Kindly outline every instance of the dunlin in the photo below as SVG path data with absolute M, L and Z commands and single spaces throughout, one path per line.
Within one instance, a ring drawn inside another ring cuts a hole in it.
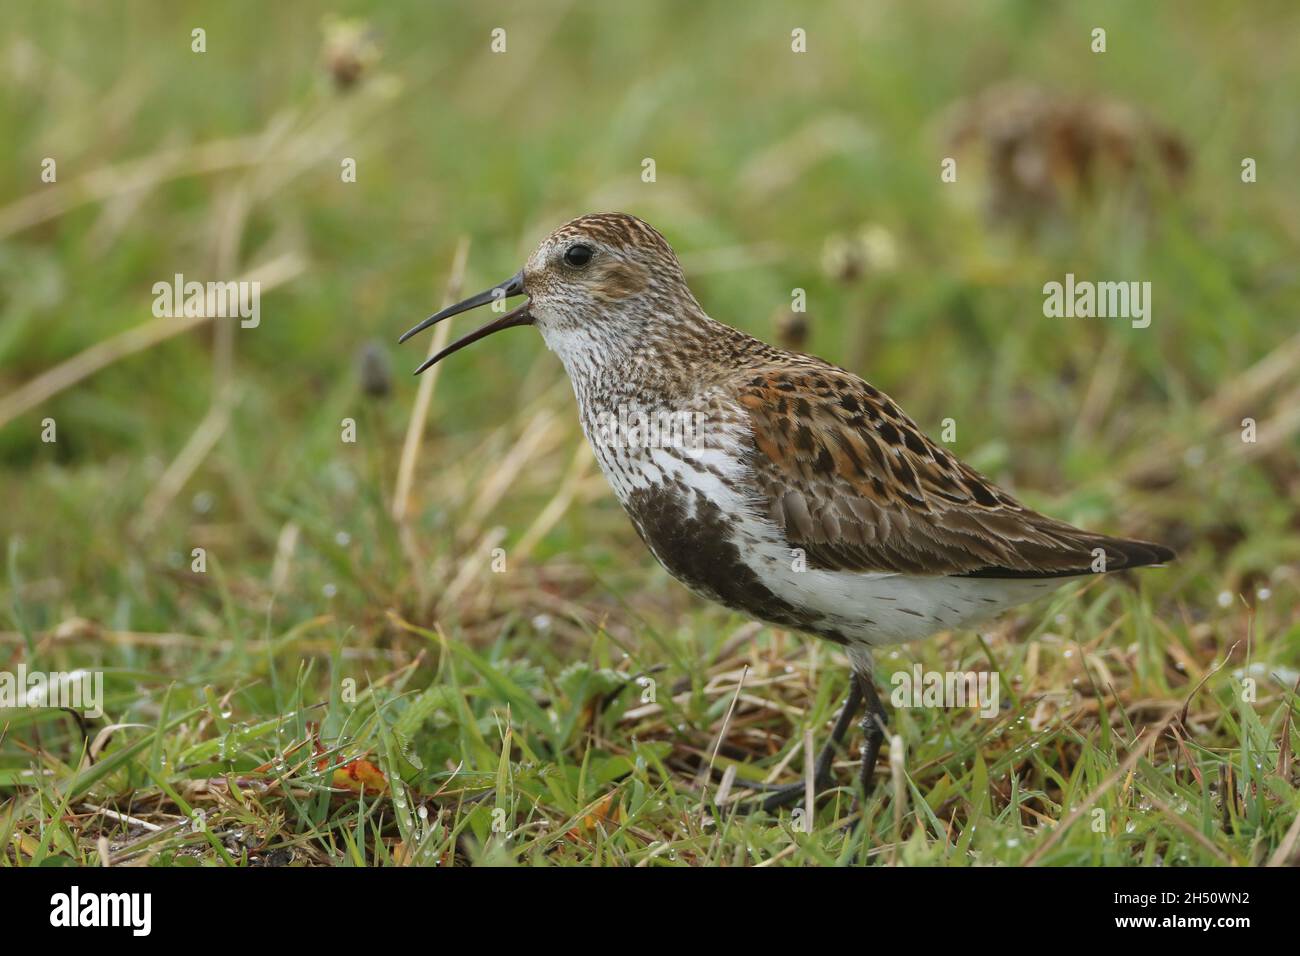
M 826 638 L 843 648 L 853 667 L 849 694 L 815 766 L 815 787 L 830 785 L 832 757 L 864 701 L 861 796 L 869 792 L 887 717 L 873 683 L 871 650 L 977 624 L 1082 576 L 1165 562 L 1174 554 L 1161 545 L 1100 535 L 1036 513 L 929 439 L 890 397 L 852 373 L 812 356 L 778 349 L 710 317 L 692 295 L 673 249 L 653 226 L 628 214 L 594 214 L 574 219 L 547 236 L 513 278 L 427 318 L 402 336 L 402 341 L 439 321 L 496 300 L 527 295 L 527 302 L 429 357 L 418 372 L 493 332 L 514 326 L 535 325 L 570 377 L 585 434 L 608 481 L 648 549 L 675 578 L 701 596 L 775 625 Z M 797 800 L 802 783 L 769 793 L 762 803 L 768 810 Z

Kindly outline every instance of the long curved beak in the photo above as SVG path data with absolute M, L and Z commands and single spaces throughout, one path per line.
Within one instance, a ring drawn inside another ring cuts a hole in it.
M 524 275 L 522 270 L 510 279 L 438 312 L 430 316 L 403 334 L 399 340 L 399 344 L 443 320 L 486 304 L 524 294 Z M 449 355 L 472 343 L 503 329 L 533 324 L 533 316 L 527 311 L 531 303 L 527 302 L 499 318 L 460 338 L 429 358 L 417 368 L 414 374 L 418 375 Z

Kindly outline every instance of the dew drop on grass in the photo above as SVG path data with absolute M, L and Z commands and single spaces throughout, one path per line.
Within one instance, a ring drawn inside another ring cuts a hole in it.
M 1229 591 L 1221 591 L 1217 597 L 1217 603 L 1222 608 L 1227 608 L 1231 606 L 1233 599 L 1232 595 Z
M 337 592 L 337 587 L 332 583 L 327 583 L 322 588 L 322 594 L 327 598 L 332 598 L 336 596 Z
M 335 536 L 335 543 L 341 547 L 345 547 L 349 545 L 351 541 L 351 537 L 349 533 L 345 531 L 338 531 Z

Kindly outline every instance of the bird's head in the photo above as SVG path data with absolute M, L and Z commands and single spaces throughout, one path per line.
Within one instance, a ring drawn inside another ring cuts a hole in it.
M 648 223 L 620 212 L 581 216 L 556 229 L 536 247 L 521 270 L 511 278 L 431 316 L 401 336 L 402 341 L 447 318 L 477 307 L 525 295 L 526 302 L 447 346 L 418 368 L 417 374 L 469 344 L 503 329 L 521 325 L 536 325 L 548 346 L 566 362 L 597 362 L 635 347 L 648 336 L 685 316 L 702 313 L 686 285 L 679 262 L 663 236 Z

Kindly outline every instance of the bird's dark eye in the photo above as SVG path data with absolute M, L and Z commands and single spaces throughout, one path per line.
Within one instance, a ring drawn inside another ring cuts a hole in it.
M 564 254 L 564 261 L 569 265 L 573 267 L 583 267 L 592 259 L 593 251 L 590 246 L 583 244 L 575 244 L 567 248 Z

